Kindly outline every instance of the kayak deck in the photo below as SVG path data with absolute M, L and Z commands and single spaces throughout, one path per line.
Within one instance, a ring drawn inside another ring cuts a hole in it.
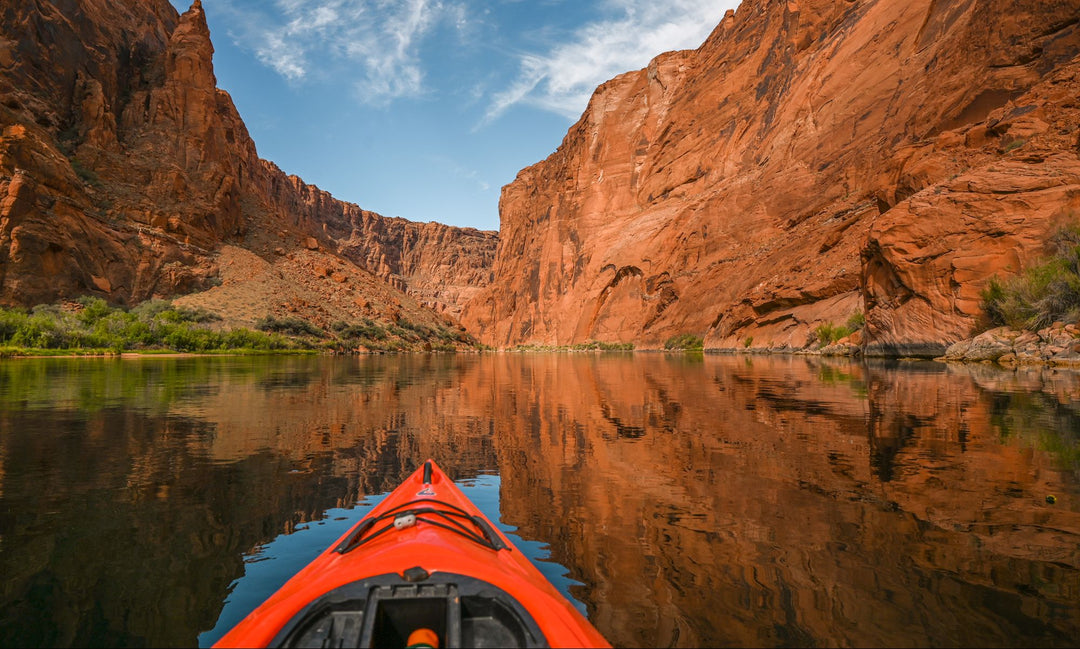
M 410 635 L 418 629 L 429 629 L 448 647 L 541 647 L 548 646 L 541 631 L 527 611 L 508 594 L 484 582 L 461 575 L 442 573 L 430 577 L 419 584 L 409 583 L 399 575 L 389 574 L 343 586 L 326 594 L 295 617 L 270 644 L 285 647 L 405 647 Z
M 582 614 L 566 600 L 430 459 L 333 545 L 298 573 L 214 646 L 346 647 L 467 646 L 481 647 L 610 646 Z

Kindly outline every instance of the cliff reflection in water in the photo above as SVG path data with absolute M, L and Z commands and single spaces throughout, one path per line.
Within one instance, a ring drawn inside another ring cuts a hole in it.
M 1045 645 L 1076 646 L 1080 637 L 1080 375 L 1039 370 L 1016 373 L 932 364 L 846 364 L 806 358 L 561 354 L 357 358 L 57 360 L 0 362 L 0 645 L 190 645 L 217 620 L 232 582 L 244 574 L 244 556 L 298 525 L 391 488 L 428 456 L 458 479 L 499 472 L 502 519 L 524 538 L 550 543 L 552 559 L 567 567 L 596 626 L 617 645 Z
M 460 369 L 451 357 L 411 357 L 351 361 L 321 358 L 222 358 L 111 360 L 31 360 L 0 363 L 0 646 L 194 646 L 199 632 L 213 628 L 233 580 L 243 575 L 245 553 L 304 522 L 319 519 L 327 508 L 350 506 L 367 494 L 379 494 L 397 485 L 425 456 L 437 457 L 455 478 L 496 469 L 490 431 L 468 421 L 443 427 L 439 394 L 450 394 Z
M 559 357 L 538 359 L 528 366 L 529 377 L 495 397 L 503 481 L 502 512 L 524 535 L 552 540 L 554 557 L 587 585 L 577 596 L 589 605 L 592 619 L 615 644 L 642 646 L 740 645 L 745 646 L 953 646 L 1076 645 L 1080 640 L 1080 529 L 1077 478 L 1080 376 L 1037 371 L 1019 376 L 985 368 L 969 370 L 935 364 L 851 365 L 796 358 L 705 358 L 700 361 L 645 356 L 626 362 Z M 1056 455 L 1039 450 L 1056 438 Z M 1058 494 L 1056 505 L 1046 503 L 1046 494 Z

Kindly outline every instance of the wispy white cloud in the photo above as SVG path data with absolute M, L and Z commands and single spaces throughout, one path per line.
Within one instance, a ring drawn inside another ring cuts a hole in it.
M 399 98 L 420 96 L 428 92 L 424 70 L 431 71 L 431 62 L 421 58 L 424 45 L 446 45 L 434 39 L 437 30 L 456 30 L 460 42 L 471 48 L 478 33 L 502 32 L 522 43 L 542 43 L 532 49 L 503 55 L 512 59 L 517 72 L 501 85 L 494 85 L 491 75 L 459 91 L 468 103 L 486 102 L 480 126 L 493 121 L 515 105 L 528 105 L 573 119 L 581 114 L 596 86 L 620 73 L 643 67 L 653 57 L 664 51 L 698 47 L 728 9 L 737 6 L 738 0 L 598 0 L 603 17 L 568 33 L 543 24 L 530 25 L 526 36 L 510 26 L 491 24 L 491 11 L 468 0 L 220 0 L 217 9 L 232 13 L 231 35 L 263 63 L 293 83 L 303 84 L 316 79 L 351 86 L 360 102 L 380 106 Z
M 353 84 L 358 98 L 365 103 L 384 104 L 396 98 L 422 94 L 424 77 L 420 53 L 421 44 L 437 25 L 447 25 L 460 31 L 468 28 L 468 14 L 464 5 L 446 0 L 276 0 L 272 3 L 232 0 L 225 9 L 234 14 L 234 36 L 240 45 L 253 50 L 259 60 L 290 81 L 300 83 L 315 77 L 346 73 L 340 81 Z
M 429 153 L 419 156 L 442 173 L 467 181 L 478 191 L 485 193 L 492 189 L 490 183 L 486 181 L 476 169 L 465 166 L 449 156 Z
M 574 119 L 581 115 L 595 87 L 625 71 L 643 68 L 654 56 L 666 51 L 698 47 L 719 22 L 726 10 L 736 8 L 740 0 L 668 0 L 662 3 L 651 0 L 609 0 L 605 7 L 610 18 L 590 23 L 574 31 L 570 39 L 551 43 L 546 51 L 519 54 L 519 74 L 502 90 L 493 94 L 481 125 L 493 121 L 511 107 L 520 104 L 529 105 Z

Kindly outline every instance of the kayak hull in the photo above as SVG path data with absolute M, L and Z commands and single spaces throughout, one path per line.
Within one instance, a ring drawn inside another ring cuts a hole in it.
M 330 548 L 322 553 L 216 643 L 215 647 L 318 646 L 329 638 L 339 646 L 403 646 L 410 627 L 436 631 L 444 646 L 531 646 L 610 647 L 600 633 L 554 588 L 516 547 L 483 515 L 430 459 Z

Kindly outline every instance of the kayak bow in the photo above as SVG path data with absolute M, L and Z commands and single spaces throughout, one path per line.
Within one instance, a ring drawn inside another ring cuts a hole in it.
M 351 529 L 217 642 L 214 647 L 458 647 L 481 646 L 516 647 L 610 647 L 601 634 L 551 585 L 522 553 L 503 535 L 430 459 Z

